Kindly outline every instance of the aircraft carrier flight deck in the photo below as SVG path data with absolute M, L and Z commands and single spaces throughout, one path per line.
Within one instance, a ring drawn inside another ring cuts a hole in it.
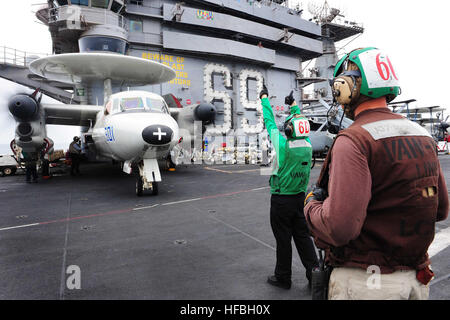
M 231 0 L 88 0 L 48 0 L 34 8 L 36 18 L 47 27 L 51 38 L 51 54 L 40 55 L 15 49 L 0 42 L 0 77 L 28 88 L 8 94 L 6 104 L 15 122 L 16 131 L 5 132 L 7 146 L 20 147 L 31 162 L 33 155 L 51 156 L 55 142 L 60 143 L 60 137 L 47 135 L 47 124 L 80 127 L 81 147 L 91 163 L 81 165 L 81 176 L 71 176 L 66 168 L 52 168 L 52 178 L 28 184 L 23 173 L 0 178 L 0 300 L 114 300 L 311 300 L 311 295 L 303 266 L 294 247 L 292 289 L 284 290 L 267 284 L 267 277 L 273 275 L 276 261 L 275 240 L 270 223 L 270 202 L 269 175 L 260 174 L 274 154 L 267 133 L 259 94 L 266 84 L 276 123 L 282 129 L 289 112 L 284 96 L 295 98 L 309 122 L 314 157 L 321 158 L 329 151 L 338 128 L 347 128 L 352 122 L 334 101 L 328 80 L 333 78 L 339 52 L 365 31 L 363 24 L 345 17 L 344 13 L 323 1 L 322 5 L 304 7 L 282 0 L 239 1 Z M 435 277 L 431 282 L 430 300 L 450 300 L 450 218 L 437 224 L 435 240 L 429 250 Z M 411 100 L 393 102 L 391 108 L 426 126 L 437 142 L 449 126 L 440 107 L 425 107 L 431 118 L 416 118 L 423 108 L 409 108 Z M 252 165 L 179 165 L 172 171 L 159 171 L 158 161 L 176 161 L 175 148 L 190 161 L 220 159 L 227 145 L 234 148 L 237 163 L 246 158 Z M 438 156 L 450 186 L 450 155 Z M 320 160 L 311 172 L 310 185 L 316 182 L 321 168 Z
M 26 184 L 24 174 L 0 178 L 0 200 L 2 204 L 0 219 L 0 299 L 106 299 L 211 300 L 261 300 L 310 299 L 305 272 L 293 248 L 293 286 L 289 291 L 270 286 L 265 280 L 273 271 L 275 263 L 275 240 L 271 231 L 269 218 L 270 196 L 267 176 L 260 174 L 260 166 L 243 165 L 179 166 L 175 172 L 162 172 L 165 183 L 160 185 L 159 196 L 145 195 L 138 199 L 133 191 L 135 179 L 109 163 L 82 165 L 82 175 L 73 177 L 62 171 L 54 171 L 52 178 L 35 184 Z M 447 289 L 450 283 L 450 251 L 444 239 L 450 224 L 448 220 L 437 224 L 435 241 L 429 251 L 436 278 L 431 282 L 430 299 L 446 300 L 450 298 L 450 293 Z M 72 268 L 80 268 L 80 288 L 69 289 L 68 283 Z M 450 158 L 445 154 L 439 158 L 449 184 Z M 320 169 L 320 161 L 312 171 L 310 184 L 317 179 Z

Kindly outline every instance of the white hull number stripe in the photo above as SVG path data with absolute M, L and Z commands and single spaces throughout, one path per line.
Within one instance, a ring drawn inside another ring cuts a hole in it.
M 424 136 L 431 137 L 427 130 L 418 124 L 413 122 L 406 119 L 395 119 L 391 120 L 384 120 L 364 125 L 361 127 L 370 133 L 374 140 L 379 140 L 387 138 L 402 136 Z

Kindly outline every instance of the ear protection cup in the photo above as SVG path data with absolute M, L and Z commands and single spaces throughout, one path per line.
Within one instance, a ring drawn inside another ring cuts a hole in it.
M 356 102 L 360 95 L 360 94 L 356 77 L 361 77 L 361 73 L 358 71 L 347 71 L 336 77 L 332 82 L 332 92 L 334 97 L 339 104 L 344 105 L 348 105 Z
M 357 91 L 357 87 L 355 83 L 351 77 L 341 76 L 335 79 L 333 83 L 333 87 L 332 88 L 334 97 L 335 97 L 337 102 L 342 105 L 347 105 L 351 103 L 357 99 L 359 95 Z
M 289 122 L 285 122 L 284 126 L 284 130 L 286 137 L 291 138 L 293 134 L 293 126 L 291 121 L 287 121 Z

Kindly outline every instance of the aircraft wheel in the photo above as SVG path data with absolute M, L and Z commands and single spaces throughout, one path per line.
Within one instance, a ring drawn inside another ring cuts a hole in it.
M 177 166 L 176 165 L 172 160 L 170 155 L 169 155 L 166 160 L 166 169 L 168 170 L 173 169 Z
M 15 169 L 8 167 L 6 168 L 5 168 L 2 170 L 3 176 L 7 176 L 12 175 L 15 173 Z
M 157 195 L 158 193 L 158 184 L 157 182 L 153 182 L 152 185 L 152 195 Z
M 141 196 L 143 195 L 143 189 L 144 191 L 142 177 L 138 176 L 137 175 L 136 184 L 136 195 L 140 197 Z
M 169 170 L 171 167 L 171 162 L 168 160 L 166 160 L 165 166 L 165 170 Z

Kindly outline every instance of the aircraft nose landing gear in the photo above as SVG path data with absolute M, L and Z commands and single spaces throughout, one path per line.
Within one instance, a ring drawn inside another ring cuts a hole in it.
M 143 183 L 142 178 L 138 175 L 136 178 L 136 195 L 140 197 L 141 196 L 143 195 L 143 191 L 144 191 L 143 187 Z
M 161 180 L 161 178 L 157 161 L 154 159 L 144 159 L 138 166 L 138 174 L 136 178 L 136 196 L 142 196 L 145 190 L 150 190 L 152 195 L 158 195 L 158 184 Z
M 143 196 L 144 190 L 150 190 L 152 195 L 157 195 L 158 193 L 158 183 L 156 182 L 152 182 L 148 183 L 148 187 L 144 187 L 145 184 L 142 177 L 141 176 L 137 176 L 136 179 L 136 195 L 140 197 Z

